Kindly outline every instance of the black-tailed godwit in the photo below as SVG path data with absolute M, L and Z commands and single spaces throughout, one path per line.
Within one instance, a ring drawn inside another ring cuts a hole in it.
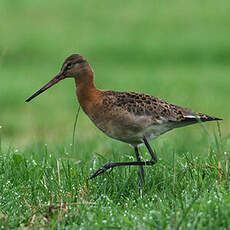
M 169 103 L 156 97 L 142 93 L 132 92 L 121 92 L 110 90 L 100 90 L 95 87 L 94 78 L 94 73 L 86 58 L 78 54 L 73 54 L 67 58 L 62 66 L 60 71 L 55 77 L 25 101 L 28 102 L 61 80 L 68 78 L 75 78 L 76 92 L 79 103 L 84 111 L 98 128 L 110 137 L 131 144 L 135 150 L 137 161 L 133 162 L 109 162 L 95 172 L 90 178 L 91 179 L 95 177 L 109 169 L 112 169 L 117 166 L 137 165 L 140 166 L 140 182 L 142 185 L 144 178 L 144 171 L 143 166 L 148 165 L 153 165 L 157 162 L 157 158 L 149 144 L 149 141 L 172 129 L 189 125 L 199 122 L 213 121 L 221 119 L 196 112 L 192 110 L 175 105 Z M 140 158 L 138 148 L 138 144 L 144 143 L 148 150 L 151 156 L 151 160 L 143 162 Z

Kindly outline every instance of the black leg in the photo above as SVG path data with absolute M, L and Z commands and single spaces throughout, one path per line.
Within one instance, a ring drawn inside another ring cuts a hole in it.
M 157 158 L 154 153 L 146 138 L 147 137 L 143 137 L 143 139 L 144 143 L 148 150 L 151 156 L 153 161 L 154 161 L 154 164 L 157 163 Z
M 113 169 L 115 167 L 120 166 L 124 166 L 139 165 L 137 166 L 152 165 L 156 163 L 152 161 L 147 161 L 145 162 L 109 162 L 107 163 L 96 171 L 89 179 L 92 179 L 108 170 L 109 169 Z
M 148 150 L 150 154 L 152 159 L 151 161 L 147 161 L 143 162 L 140 160 L 139 153 L 137 147 L 135 147 L 136 157 L 137 155 L 137 161 L 135 162 L 109 162 L 107 163 L 96 171 L 89 179 L 92 179 L 103 173 L 109 169 L 113 169 L 114 167 L 123 166 L 130 166 L 132 165 L 139 166 L 143 169 L 141 169 L 141 174 L 143 177 L 144 179 L 144 171 L 143 166 L 148 165 L 155 165 L 153 164 L 157 163 L 157 158 L 154 153 L 146 138 L 144 136 L 143 139 L 144 143 Z
M 140 167 L 140 171 L 139 175 L 140 179 L 140 187 L 142 187 L 144 182 L 144 170 L 143 165 L 138 166 Z M 133 148 L 135 149 L 136 157 L 138 162 L 142 162 L 141 161 L 139 154 L 138 147 L 136 146 Z

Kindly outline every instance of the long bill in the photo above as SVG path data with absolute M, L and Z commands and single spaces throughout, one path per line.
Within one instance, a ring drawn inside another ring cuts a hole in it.
M 28 99 L 27 98 L 25 102 L 29 102 L 30 101 L 37 96 L 45 91 L 49 88 L 57 83 L 61 80 L 65 78 L 64 77 L 61 71 L 60 73 L 59 73 L 51 80 L 49 82 L 36 92 L 30 97 Z

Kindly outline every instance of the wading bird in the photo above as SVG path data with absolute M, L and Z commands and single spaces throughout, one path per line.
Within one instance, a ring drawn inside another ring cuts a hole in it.
M 28 102 L 49 88 L 65 78 L 75 78 L 76 94 L 81 107 L 97 127 L 107 135 L 115 139 L 131 144 L 134 148 L 136 155 L 137 161 L 133 162 L 109 162 L 95 172 L 90 178 L 91 179 L 108 170 L 118 166 L 136 165 L 140 167 L 140 184 L 143 184 L 144 176 L 144 170 L 142 166 L 153 165 L 157 162 L 157 158 L 150 145 L 149 141 L 172 129 L 189 125 L 199 122 L 213 121 L 221 119 L 196 112 L 186 108 L 171 104 L 163 100 L 153 96 L 141 93 L 133 92 L 121 92 L 110 90 L 100 90 L 95 87 L 94 78 L 94 73 L 86 58 L 78 54 L 73 54 L 66 59 L 63 64 L 59 73 L 50 81 L 25 101 Z M 143 143 L 144 143 L 151 156 L 151 160 L 143 162 L 140 158 L 138 149 L 138 145 Z

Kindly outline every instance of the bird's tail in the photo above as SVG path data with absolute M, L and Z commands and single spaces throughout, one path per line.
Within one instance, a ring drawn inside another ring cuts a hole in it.
M 210 121 L 214 121 L 223 120 L 223 119 L 215 117 L 209 116 L 204 114 L 200 114 L 196 116 L 187 116 L 183 117 L 186 119 L 183 121 L 194 122 L 199 122 L 199 121 L 203 122 Z

